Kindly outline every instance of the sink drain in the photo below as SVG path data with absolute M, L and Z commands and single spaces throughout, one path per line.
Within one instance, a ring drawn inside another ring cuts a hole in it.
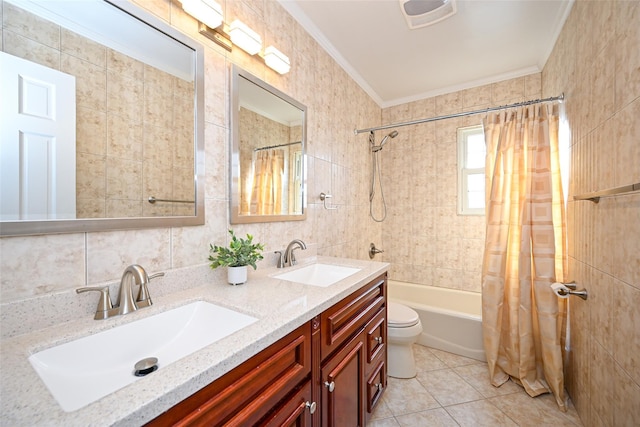
M 157 370 L 158 369 L 157 362 L 158 364 L 158 359 L 154 357 L 148 357 L 137 362 L 134 367 L 134 375 L 140 377 L 145 376 Z

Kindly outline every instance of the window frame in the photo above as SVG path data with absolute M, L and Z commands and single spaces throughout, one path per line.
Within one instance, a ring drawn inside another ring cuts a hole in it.
M 483 124 L 457 128 L 457 177 L 458 181 L 457 208 L 458 215 L 485 215 L 485 207 L 481 208 L 470 208 L 469 205 L 467 178 L 469 175 L 480 174 L 485 175 L 485 166 L 478 168 L 468 168 L 464 167 L 467 163 L 466 161 L 468 156 L 467 147 L 467 140 L 470 135 L 482 134 L 484 140 L 484 133 Z

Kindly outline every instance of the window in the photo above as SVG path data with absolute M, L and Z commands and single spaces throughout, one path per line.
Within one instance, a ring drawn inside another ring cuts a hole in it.
M 458 129 L 458 214 L 463 215 L 485 215 L 485 165 L 486 149 L 482 124 Z

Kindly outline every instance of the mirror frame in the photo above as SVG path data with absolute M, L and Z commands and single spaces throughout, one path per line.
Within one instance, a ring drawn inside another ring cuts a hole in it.
M 230 105 L 231 111 L 230 116 L 232 135 L 232 140 L 230 146 L 230 212 L 231 224 L 257 223 L 287 221 L 298 221 L 305 220 L 307 216 L 307 186 L 306 147 L 307 107 L 276 88 L 272 86 L 234 64 L 232 68 L 232 97 Z M 240 203 L 240 137 L 239 133 L 240 99 L 239 88 L 240 79 L 245 79 L 300 110 L 302 115 L 302 130 L 301 134 L 303 162 L 302 173 L 303 186 L 302 191 L 302 214 L 273 215 L 239 215 Z
M 139 7 L 127 1 L 117 0 L 102 0 L 134 17 L 184 45 L 194 51 L 195 72 L 194 115 L 194 163 L 195 211 L 193 216 L 147 217 L 117 218 L 97 218 L 57 220 L 46 220 L 0 221 L 0 236 L 10 236 L 88 232 L 123 230 L 149 228 L 161 228 L 203 225 L 205 221 L 204 194 L 204 171 L 205 167 L 204 128 L 204 49 L 201 44 Z

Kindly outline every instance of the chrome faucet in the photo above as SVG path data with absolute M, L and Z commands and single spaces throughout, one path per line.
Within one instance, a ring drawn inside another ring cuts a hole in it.
M 153 304 L 148 289 L 147 285 L 151 279 L 158 277 L 164 276 L 164 273 L 158 273 L 148 276 L 144 268 L 139 265 L 135 264 L 127 267 L 122 276 L 119 289 L 118 301 L 118 305 L 113 307 L 109 293 L 109 287 L 85 287 L 76 289 L 77 293 L 92 291 L 100 291 L 101 295 L 95 315 L 94 319 L 99 320 L 126 314 L 141 308 L 147 307 Z M 137 298 L 133 298 L 134 285 L 140 286 Z
M 124 272 L 121 279 L 118 298 L 118 314 L 123 315 L 139 309 L 133 297 L 133 289 L 134 281 L 135 279 L 135 284 L 140 286 L 139 296 L 144 293 L 150 306 L 152 303 L 148 295 L 148 289 L 144 290 L 149 282 L 149 278 L 145 270 L 140 266 L 136 264 L 127 267 Z
M 285 251 L 284 256 L 283 265 L 284 267 L 288 266 L 292 266 L 296 264 L 296 258 L 295 260 L 294 250 L 298 248 L 305 250 L 307 249 L 306 244 L 302 240 L 298 239 L 293 239 L 288 245 Z

